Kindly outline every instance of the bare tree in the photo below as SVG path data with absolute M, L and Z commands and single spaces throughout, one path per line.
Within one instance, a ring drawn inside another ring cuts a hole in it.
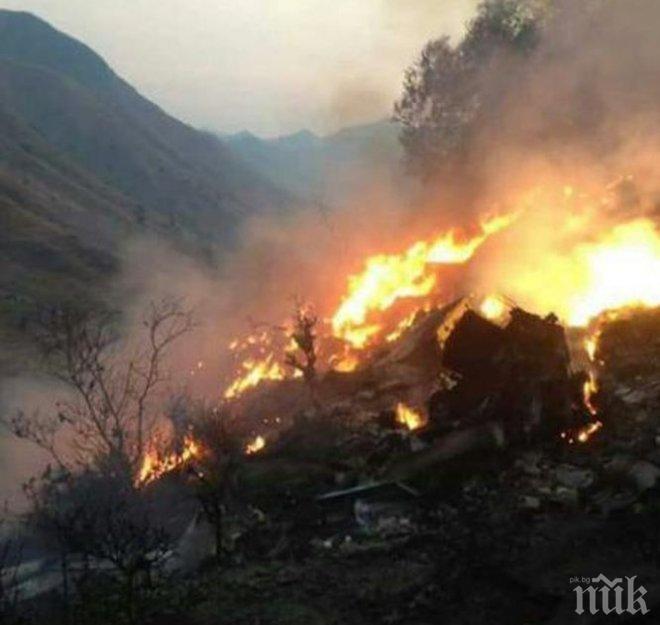
M 20 543 L 6 532 L 6 522 L 0 518 L 0 622 L 10 624 L 10 623 L 19 622 L 18 614 L 19 590 L 18 592 L 17 573 L 21 558 L 21 547 Z
M 297 302 L 293 318 L 293 329 L 290 337 L 294 342 L 296 350 L 287 352 L 285 356 L 285 363 L 302 373 L 304 379 L 309 388 L 313 403 L 316 404 L 316 385 L 317 373 L 316 366 L 317 358 L 315 329 L 319 319 L 312 311 L 310 307 Z
M 73 398 L 56 403 L 55 412 L 46 416 L 21 412 L 10 419 L 9 427 L 17 436 L 31 441 L 48 452 L 60 468 L 70 470 L 77 466 L 88 466 L 101 462 L 114 464 L 114 469 L 136 473 L 158 416 L 155 406 L 160 388 L 168 378 L 164 368 L 164 360 L 168 350 L 176 340 L 193 328 L 194 322 L 191 313 L 183 309 L 178 301 L 164 300 L 150 305 L 144 316 L 140 335 L 129 344 L 120 340 L 117 319 L 113 315 L 62 309 L 48 311 L 40 315 L 34 334 L 53 375 L 73 391 Z M 65 435 L 70 453 L 63 454 L 61 440 Z
M 228 514 L 236 510 L 239 500 L 236 478 L 243 459 L 243 441 L 228 425 L 229 415 L 201 407 L 194 421 L 193 432 L 195 439 L 201 443 L 204 453 L 191 464 L 190 469 L 196 481 L 196 497 L 200 505 L 202 515 L 214 530 L 215 555 L 218 562 L 222 559 L 225 549 L 225 525 Z
M 149 492 L 133 488 L 133 483 L 124 476 L 97 470 L 73 474 L 56 471 L 47 472 L 40 480 L 32 480 L 24 489 L 33 507 L 27 521 L 45 538 L 57 547 L 60 554 L 64 606 L 69 609 L 71 580 L 84 585 L 100 571 L 109 569 L 118 583 L 119 604 L 129 623 L 138 623 L 145 593 L 151 589 L 154 571 L 163 563 L 173 544 L 170 536 L 157 520 L 158 514 Z
M 30 512 L 24 520 L 28 526 L 37 531 L 58 553 L 61 578 L 61 587 L 65 609 L 68 610 L 70 595 L 70 557 L 76 551 L 86 556 L 85 546 L 89 515 L 92 511 L 91 505 L 82 496 L 73 496 L 77 491 L 73 475 L 62 469 L 54 470 L 49 466 L 39 478 L 33 477 L 23 485 L 23 490 L 31 506 Z

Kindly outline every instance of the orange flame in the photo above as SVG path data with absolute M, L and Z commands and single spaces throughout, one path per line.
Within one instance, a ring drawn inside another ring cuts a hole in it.
M 598 391 L 598 385 L 594 374 L 590 372 L 588 377 L 583 386 L 583 395 L 584 403 L 591 415 L 595 416 L 598 412 L 593 402 L 593 398 Z
M 429 295 L 436 284 L 436 276 L 432 268 L 433 264 L 461 264 L 468 260 L 476 250 L 489 236 L 511 224 L 517 215 L 506 215 L 484 220 L 481 225 L 481 233 L 465 242 L 458 241 L 456 231 L 452 230 L 431 241 L 418 241 L 402 253 L 374 255 L 366 260 L 364 270 L 361 274 L 350 276 L 348 280 L 348 293 L 332 318 L 333 335 L 348 342 L 357 349 L 363 348 L 383 329 L 380 323 L 368 321 L 370 313 L 387 310 L 398 299 L 410 297 L 420 298 Z
M 584 346 L 589 359 L 592 362 L 594 362 L 596 356 L 600 334 L 598 331 L 591 336 L 585 339 Z
M 397 324 L 396 328 L 386 335 L 385 340 L 388 342 L 393 342 L 397 340 L 409 327 L 411 327 L 417 317 L 419 310 L 415 310 L 404 318 Z
M 656 279 L 660 271 L 660 232 L 650 219 L 640 218 L 605 229 L 596 216 L 585 217 L 579 231 L 560 234 L 555 246 L 525 259 L 513 268 L 505 265 L 499 271 L 498 287 L 526 305 L 541 312 L 554 311 L 571 326 L 584 327 L 603 311 L 636 305 L 651 306 L 660 305 L 660 280 Z
M 406 426 L 409 430 L 413 431 L 420 428 L 425 424 L 425 419 L 420 413 L 407 406 L 403 403 L 399 402 L 396 407 L 396 421 L 401 424 Z
M 342 357 L 332 364 L 332 368 L 336 371 L 344 373 L 352 372 L 358 367 L 359 363 L 359 359 L 355 354 L 351 353 L 345 353 Z
M 197 442 L 189 436 L 185 436 L 182 451 L 178 453 L 173 452 L 163 457 L 156 448 L 152 449 L 144 456 L 141 467 L 136 480 L 136 486 L 142 487 L 158 479 L 168 473 L 183 466 L 191 460 L 200 456 L 201 452 L 201 448 Z
M 577 441 L 583 444 L 589 441 L 590 438 L 603 427 L 603 423 L 599 421 L 594 422 L 589 424 L 580 430 L 577 435 Z
M 495 295 L 490 295 L 483 300 L 479 309 L 482 315 L 491 320 L 499 320 L 503 318 L 507 311 L 507 306 L 501 298 Z
M 583 444 L 587 443 L 593 435 L 603 428 L 603 423 L 600 421 L 595 421 L 584 426 L 576 432 L 574 437 L 568 432 L 561 432 L 561 438 L 565 440 L 572 445 L 576 442 Z
M 579 326 L 585 325 L 602 311 L 632 305 L 656 306 L 660 304 L 660 235 L 652 222 L 647 219 L 640 219 L 615 227 L 600 243 L 584 246 L 577 251 L 587 275 L 587 283 L 583 292 L 573 298 L 570 309 L 569 323 Z
M 245 454 L 250 455 L 257 453 L 262 450 L 266 446 L 266 442 L 264 436 L 258 435 L 251 441 L 247 444 L 245 448 Z
M 248 359 L 242 363 L 243 374 L 238 376 L 224 392 L 224 399 L 234 399 L 238 397 L 248 389 L 255 387 L 264 380 L 282 380 L 286 377 L 286 373 L 280 363 L 274 362 L 273 355 L 271 354 L 260 360 Z

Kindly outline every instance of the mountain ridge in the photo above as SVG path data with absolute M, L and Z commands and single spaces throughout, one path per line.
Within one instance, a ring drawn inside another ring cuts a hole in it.
M 217 134 L 218 138 L 227 145 L 250 166 L 269 178 L 273 183 L 309 200 L 332 206 L 340 206 L 377 186 L 383 186 L 383 181 L 389 181 L 388 190 L 394 197 L 404 196 L 411 182 L 406 176 L 403 161 L 403 152 L 399 142 L 400 125 L 388 120 L 374 122 L 343 128 L 327 135 L 320 136 L 305 128 L 290 134 L 271 138 L 261 138 L 245 130 L 231 134 Z
M 229 152 L 197 131 L 180 122 L 146 99 L 121 79 L 94 53 L 83 63 L 73 64 L 74 72 L 54 61 L 63 41 L 70 42 L 68 38 L 29 13 L 2 15 L 6 31 L 8 22 L 27 20 L 34 37 L 38 34 L 40 55 L 26 46 L 16 48 L 11 39 L 0 39 L 0 80 L 4 79 L 3 102 L 15 114 L 23 116 L 55 146 L 76 157 L 86 168 L 146 205 L 161 211 L 167 201 L 173 203 L 174 212 L 186 211 L 190 208 L 208 213 L 205 207 L 212 205 L 225 210 L 227 219 L 234 219 L 251 200 L 256 204 L 250 187 L 262 187 L 264 195 L 270 194 L 281 203 L 287 201 L 280 191 L 246 170 Z M 88 54 L 88 48 L 73 40 L 67 48 Z M 47 97 L 34 97 L 37 86 Z M 26 60 L 20 56 L 26 48 L 30 50 Z M 220 194 L 217 188 L 219 182 L 224 185 Z M 241 185 L 242 178 L 249 179 L 249 183 Z M 162 168 L 167 175 L 158 175 Z
M 29 12 L 0 10 L 0 209 L 4 230 L 0 255 L 5 269 L 0 277 L 0 291 L 56 292 L 74 279 L 66 270 L 82 255 L 100 268 L 99 279 L 117 265 L 116 244 L 127 236 L 148 232 L 166 236 L 189 247 L 231 245 L 243 221 L 256 213 L 286 211 L 300 201 L 249 167 L 216 138 L 184 124 L 147 99 L 115 73 L 108 63 L 88 46 L 59 31 Z M 30 254 L 30 249 L 43 249 L 43 255 Z

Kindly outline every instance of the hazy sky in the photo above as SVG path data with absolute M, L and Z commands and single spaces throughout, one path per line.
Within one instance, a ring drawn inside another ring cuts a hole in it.
M 388 115 L 400 89 L 403 71 L 428 39 L 445 33 L 454 36 L 462 31 L 478 0 L 0 0 L 0 7 L 30 11 L 91 46 L 105 58 L 118 73 L 169 112 L 194 125 L 224 131 L 247 128 L 259 134 L 274 135 L 306 127 L 325 133 L 347 124 L 376 119 Z

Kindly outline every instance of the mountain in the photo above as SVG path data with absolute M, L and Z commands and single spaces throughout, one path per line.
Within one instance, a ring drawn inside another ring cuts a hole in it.
M 376 187 L 397 197 L 404 196 L 410 184 L 405 175 L 402 163 L 403 153 L 398 139 L 399 126 L 393 122 L 382 121 L 374 123 L 350 127 L 328 136 L 320 137 L 306 130 L 293 134 L 272 139 L 262 139 L 246 131 L 233 135 L 220 136 L 221 140 L 231 148 L 249 165 L 278 185 L 300 196 L 329 205 L 340 205 Z
M 156 232 L 193 247 L 207 243 L 230 242 L 241 222 L 250 214 L 286 210 L 296 200 L 267 178 L 254 171 L 214 136 L 194 129 L 167 114 L 115 74 L 105 61 L 89 48 L 29 13 L 0 10 L 0 263 L 0 293 L 25 293 L 37 297 L 52 293 L 71 293 L 70 286 L 83 286 L 85 291 L 101 277 L 110 274 L 117 263 L 117 241 L 134 232 Z

